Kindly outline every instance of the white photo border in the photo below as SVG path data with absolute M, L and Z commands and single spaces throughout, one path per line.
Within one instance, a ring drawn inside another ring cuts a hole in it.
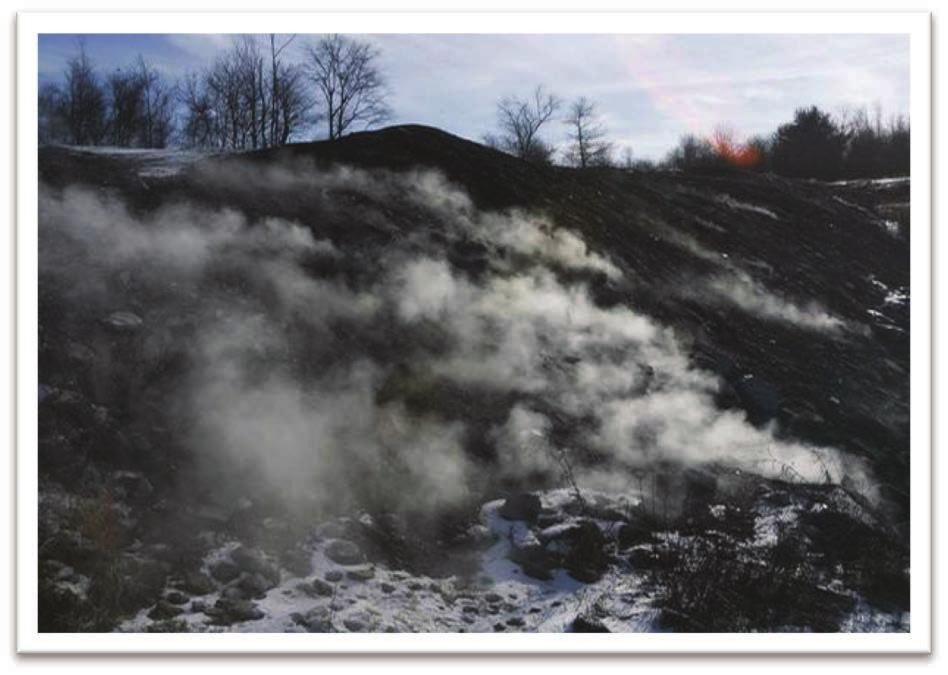
M 16 494 L 16 641 L 18 653 L 325 653 L 783 653 L 931 653 L 932 636 L 932 301 L 931 18 L 928 12 L 862 13 L 765 13 L 501 12 L 93 13 L 20 13 L 17 18 L 17 141 Z M 679 634 L 661 633 L 572 634 L 567 638 L 552 634 L 267 634 L 263 633 L 161 634 L 134 633 L 94 634 L 39 633 L 37 609 L 38 467 L 37 447 L 38 327 L 38 186 L 37 135 L 38 34 L 47 33 L 449 33 L 748 34 L 905 34 L 910 36 L 911 160 L 911 526 L 911 628 L 909 633 L 873 634 Z

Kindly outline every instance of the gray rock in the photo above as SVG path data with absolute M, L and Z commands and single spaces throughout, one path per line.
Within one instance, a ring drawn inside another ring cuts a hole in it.
M 380 585 L 382 592 L 389 594 L 394 593 L 396 589 L 395 585 L 385 582 Z
M 309 632 L 329 632 L 333 629 L 330 619 L 330 611 L 325 606 L 317 606 L 304 613 L 294 613 L 290 616 L 296 624 L 302 626 Z
M 375 569 L 371 566 L 364 566 L 347 570 L 346 575 L 348 578 L 356 581 L 368 581 L 375 577 Z
M 271 587 L 280 583 L 280 574 L 278 568 L 269 562 L 265 555 L 260 551 L 256 549 L 252 549 L 245 546 L 240 546 L 231 553 L 231 560 L 244 572 L 254 575 L 259 575 L 265 578 L 271 583 Z
M 211 576 L 216 580 L 222 583 L 227 583 L 237 578 L 240 574 L 240 568 L 232 562 L 227 560 L 222 560 L 213 564 L 210 568 Z
M 318 578 L 313 578 L 307 586 L 317 595 L 322 596 L 332 596 L 334 593 L 334 589 L 331 584 Z
M 260 573 L 244 573 L 238 581 L 238 587 L 244 591 L 248 596 L 259 599 L 265 596 L 267 592 L 276 585 Z
M 506 498 L 504 503 L 499 511 L 499 515 L 508 520 L 521 520 L 529 522 L 535 522 L 541 511 L 542 506 L 539 497 L 533 494 L 527 493 L 520 493 Z
M 328 544 L 325 550 L 326 556 L 331 560 L 342 565 L 356 565 L 364 562 L 364 557 L 360 548 L 354 543 L 348 540 L 342 539 L 335 539 Z
M 571 627 L 573 633 L 607 633 L 611 632 L 606 626 L 596 619 L 580 615 L 575 618 Z
M 181 608 L 176 606 L 165 600 L 159 600 L 154 607 L 148 614 L 148 618 L 159 621 L 176 617 L 184 611 Z
M 194 571 L 184 573 L 182 580 L 181 588 L 185 591 L 193 595 L 206 595 L 214 591 L 215 586 L 211 578 L 202 572 Z
M 285 551 L 281 558 L 281 561 L 284 567 L 296 576 L 303 577 L 307 576 L 312 570 L 312 562 L 310 553 L 301 549 L 295 548 Z
M 333 569 L 328 571 L 323 575 L 326 580 L 334 583 L 342 580 L 345 576 L 342 570 Z
M 365 623 L 357 618 L 347 618 L 343 620 L 343 624 L 348 631 L 352 632 L 361 632 L 365 630 Z
M 225 598 L 221 598 L 216 602 L 214 607 L 207 610 L 207 613 L 212 616 L 216 623 L 223 624 L 228 624 L 239 622 L 257 620 L 264 617 L 264 612 L 258 608 L 256 604 L 249 600 L 234 600 Z
M 177 590 L 173 590 L 168 592 L 165 596 L 165 600 L 170 603 L 176 605 L 183 605 L 187 603 L 189 599 L 189 596 Z

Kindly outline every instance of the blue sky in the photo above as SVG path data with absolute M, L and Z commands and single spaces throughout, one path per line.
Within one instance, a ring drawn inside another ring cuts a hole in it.
M 597 101 L 605 125 L 619 148 L 631 147 L 636 157 L 659 158 L 685 133 L 707 134 L 724 123 L 741 135 L 768 133 L 790 118 L 795 108 L 813 103 L 834 113 L 847 106 L 880 106 L 885 114 L 909 114 L 909 36 L 896 35 L 764 35 L 760 34 L 670 35 L 625 35 L 395 34 L 359 36 L 376 44 L 382 53 L 380 62 L 389 86 L 394 123 L 426 123 L 475 140 L 494 130 L 496 101 L 506 95 L 528 94 L 536 84 L 542 84 L 567 101 L 582 94 Z M 226 35 L 190 34 L 84 35 L 87 51 L 102 74 L 133 61 L 139 53 L 172 79 L 207 65 L 233 39 Z M 39 46 L 39 81 L 60 80 L 67 58 L 76 51 L 77 35 L 40 35 Z M 303 44 L 319 36 L 298 35 L 287 58 L 301 60 Z M 547 127 L 548 140 L 561 143 L 567 129 L 560 123 Z

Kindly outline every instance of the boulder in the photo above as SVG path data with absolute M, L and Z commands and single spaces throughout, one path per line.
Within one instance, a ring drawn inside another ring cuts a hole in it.
M 370 565 L 359 567 L 347 570 L 346 574 L 347 578 L 357 581 L 368 581 L 375 577 L 375 571 L 374 567 Z
M 342 539 L 335 539 L 326 546 L 325 555 L 332 561 L 342 565 L 356 565 L 365 561 L 364 556 L 360 548 L 354 543 L 348 540 Z
M 244 546 L 240 546 L 231 553 L 231 560 L 245 573 L 253 575 L 259 575 L 263 577 L 270 583 L 270 587 L 277 585 L 280 581 L 280 573 L 278 568 L 274 565 L 270 563 L 266 557 L 261 551 Z
M 611 632 L 604 624 L 597 620 L 583 615 L 579 615 L 573 620 L 571 627 L 573 633 L 609 633 Z
M 208 575 L 198 571 L 189 571 L 184 574 L 180 586 L 184 591 L 193 595 L 206 595 L 214 591 L 214 583 Z
M 219 582 L 223 583 L 227 583 L 237 578 L 241 572 L 240 568 L 235 564 L 228 560 L 220 560 L 210 566 L 210 573 L 213 578 Z
M 512 548 L 508 554 L 508 558 L 519 565 L 526 575 L 539 580 L 549 580 L 553 578 L 552 569 L 555 565 L 555 559 L 541 546 L 537 545 L 521 548 Z
M 291 614 L 291 619 L 298 625 L 302 626 L 309 632 L 330 632 L 332 628 L 330 611 L 325 606 L 319 606 L 311 609 L 304 613 L 295 613 Z
M 522 520 L 532 523 L 536 521 L 542 509 L 540 498 L 536 495 L 528 493 L 520 493 L 507 497 L 499 511 L 499 515 L 508 520 Z
M 186 594 L 176 590 L 173 590 L 166 593 L 165 598 L 166 601 L 174 605 L 182 605 L 186 604 L 189 600 L 189 596 Z
M 171 603 L 165 600 L 159 600 L 154 607 L 148 614 L 148 618 L 158 621 L 165 620 L 176 617 L 183 612 L 182 608 L 178 607 Z
M 308 587 L 315 595 L 324 596 L 332 596 L 334 593 L 334 587 L 329 583 L 318 578 L 314 578 L 309 582 Z
M 224 598 L 223 597 L 215 603 L 214 607 L 207 609 L 206 613 L 210 615 L 216 624 L 227 625 L 238 622 L 257 620 L 264 617 L 264 612 L 258 608 L 256 604 L 249 600 Z
M 263 598 L 269 590 L 276 585 L 263 575 L 259 573 L 244 573 L 240 578 L 237 584 L 240 589 L 245 592 L 247 596 L 257 599 Z

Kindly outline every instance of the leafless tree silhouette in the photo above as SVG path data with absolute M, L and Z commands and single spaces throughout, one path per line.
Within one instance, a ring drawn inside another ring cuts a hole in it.
M 330 139 L 340 138 L 354 125 L 359 124 L 367 128 L 380 123 L 391 115 L 387 104 L 384 80 L 376 63 L 380 52 L 370 44 L 340 35 L 331 35 L 321 39 L 306 49 L 307 57 L 306 67 L 308 76 L 322 101 Z
M 552 159 L 553 148 L 543 141 L 539 134 L 540 130 L 554 115 L 561 105 L 560 100 L 541 86 L 537 86 L 530 98 L 508 97 L 501 100 L 498 104 L 498 120 L 501 134 L 499 138 L 488 137 L 487 143 L 528 161 L 548 162 Z
M 584 97 L 580 97 L 571 104 L 565 122 L 569 127 L 569 136 L 571 143 L 567 151 L 566 159 L 571 164 L 580 168 L 586 168 L 594 166 L 604 166 L 611 162 L 612 145 L 606 139 L 606 130 L 600 122 L 595 103 Z

